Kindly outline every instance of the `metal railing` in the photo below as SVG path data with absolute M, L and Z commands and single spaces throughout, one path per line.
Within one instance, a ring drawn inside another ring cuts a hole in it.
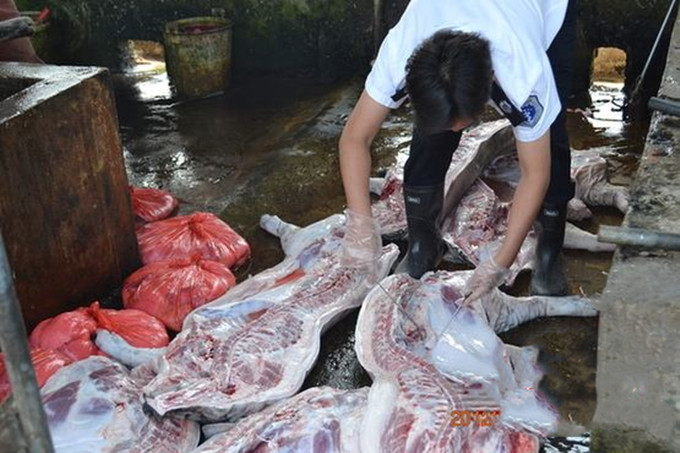
M 54 453 L 34 369 L 31 360 L 23 318 L 13 281 L 13 276 L 2 236 L 0 233 L 0 347 L 4 353 L 5 365 L 12 389 L 14 404 L 29 453 Z

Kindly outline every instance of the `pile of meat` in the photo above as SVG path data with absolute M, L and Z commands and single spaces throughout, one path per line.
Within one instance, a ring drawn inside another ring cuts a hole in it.
M 125 310 L 103 310 L 96 304 L 44 321 L 31 335 L 32 354 L 38 373 L 50 430 L 57 452 L 158 452 L 162 453 L 273 452 L 303 453 L 480 452 L 538 452 L 542 439 L 554 431 L 559 421 L 556 412 L 537 388 L 542 375 L 537 365 L 537 349 L 505 345 L 496 334 L 541 316 L 597 316 L 589 301 L 581 297 L 512 297 L 497 289 L 468 306 L 461 306 L 463 288 L 472 271 L 426 273 L 419 281 L 402 274 L 388 276 L 400 252 L 393 243 L 382 247 L 378 286 L 361 269 L 344 265 L 341 252 L 346 217 L 337 214 L 302 228 L 270 215 L 262 216 L 261 227 L 280 238 L 285 257 L 280 263 L 237 284 L 231 270 L 248 259 L 251 250 L 245 240 L 213 214 L 202 213 L 166 218 L 177 211 L 177 203 L 167 192 L 131 188 L 143 266 L 126 280 L 122 294 Z M 447 176 L 445 238 L 453 255 L 475 265 L 484 251 L 504 238 L 509 205 L 517 175 L 511 153 L 512 136 L 506 121 L 485 124 L 465 135 Z M 321 335 L 333 323 L 355 309 L 360 309 L 355 333 L 357 358 L 373 379 L 372 387 L 352 390 L 317 387 L 298 393 L 319 352 Z M 599 155 L 574 160 L 580 202 L 571 210 L 584 217 L 586 204 L 613 204 L 625 210 L 626 192 L 607 185 Z M 379 196 L 373 208 L 384 237 L 404 237 L 406 226 L 399 169 L 392 169 L 384 179 L 371 181 Z M 514 274 L 528 266 L 534 245 L 531 234 L 522 248 Z M 171 342 L 166 329 L 178 332 Z
M 147 412 L 141 389 L 155 374 L 148 368 L 138 367 L 132 373 L 95 344 L 96 335 L 110 335 L 136 351 L 157 351 L 169 344 L 168 330 L 180 331 L 185 316 L 194 309 L 219 297 L 236 284 L 231 268 L 243 264 L 250 256 L 250 246 L 224 222 L 212 214 L 204 213 L 168 218 L 176 212 L 179 202 L 170 194 L 162 190 L 131 187 L 132 204 L 137 218 L 137 233 L 144 266 L 127 278 L 121 294 L 125 308 L 120 310 L 100 308 L 99 302 L 44 320 L 32 331 L 29 339 L 31 356 L 39 386 L 43 387 L 43 392 L 50 428 L 57 451 L 145 451 L 184 452 L 192 449 L 199 443 L 198 424 L 170 419 L 162 419 Z M 0 404 L 10 396 L 11 389 L 4 367 L 4 359 L 0 353 Z

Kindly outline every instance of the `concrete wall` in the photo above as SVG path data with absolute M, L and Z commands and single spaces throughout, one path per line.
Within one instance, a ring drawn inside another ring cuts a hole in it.
M 625 84 L 624 91 L 627 95 L 631 94 L 649 56 L 671 2 L 670 0 L 581 0 L 579 16 L 580 36 L 574 83 L 574 92 L 587 90 L 590 83 L 593 51 L 599 47 L 614 47 L 624 50 L 627 55 L 627 64 L 625 70 Z M 660 41 L 641 86 L 640 99 L 634 99 L 634 105 L 630 106 L 628 113 L 632 116 L 639 116 L 646 113 L 646 102 L 649 97 L 655 94 L 658 89 L 665 64 L 674 16 L 671 16 Z
M 597 404 L 592 441 L 592 452 L 632 453 L 680 451 L 680 278 L 680 252 L 620 247 L 617 251 L 600 305 L 597 378 Z M 680 233 L 680 153 L 680 123 L 676 117 L 656 112 L 653 116 L 640 166 L 630 193 L 630 207 L 624 219 L 624 226 L 640 228 L 669 233 Z M 680 21 L 676 21 L 659 95 L 680 103 Z
M 256 0 L 60 0 L 49 3 L 54 12 L 52 36 L 56 42 L 56 60 L 77 64 L 99 65 L 115 68 L 120 64 L 119 42 L 131 39 L 162 41 L 163 23 L 176 19 L 210 14 L 215 9 L 221 9 L 233 22 L 233 73 L 318 73 L 336 75 L 366 69 L 371 56 L 373 8 L 372 0 L 292 0 L 268 1 Z
M 379 6 L 382 26 L 378 36 L 382 36 L 397 22 L 409 0 L 53 0 L 48 3 L 53 10 L 53 22 L 49 31 L 52 44 L 51 59 L 59 63 L 95 65 L 117 68 L 121 62 L 120 42 L 130 39 L 161 41 L 163 24 L 171 20 L 198 15 L 209 15 L 214 8 L 221 9 L 234 22 L 233 71 L 235 75 L 264 73 L 321 74 L 332 77 L 366 73 L 373 55 L 374 39 L 374 7 Z M 578 34 L 573 85 L 574 105 L 587 106 L 594 50 L 600 47 L 616 47 L 626 51 L 628 58 L 624 91 L 630 95 L 646 62 L 671 0 L 580 0 Z M 646 115 L 645 102 L 659 88 L 671 27 L 667 27 L 644 81 L 640 97 L 626 111 L 632 116 Z M 17 0 L 24 9 L 39 9 L 43 2 L 36 0 Z
M 222 9 L 234 23 L 233 67 L 235 74 L 270 73 L 318 73 L 334 76 L 366 72 L 373 53 L 373 23 L 375 4 L 380 6 L 381 36 L 397 22 L 409 0 L 115 0 L 54 0 L 49 3 L 54 12 L 51 36 L 57 61 L 75 64 L 100 65 L 115 68 L 121 63 L 118 45 L 122 40 L 137 39 L 160 41 L 163 24 L 167 21 L 187 17 L 210 14 L 213 8 Z M 587 92 L 594 50 L 599 47 L 616 47 L 628 52 L 625 92 L 630 93 L 637 78 L 641 72 L 671 0 L 579 0 L 579 36 L 573 92 Z M 669 26 L 646 77 L 645 92 L 650 96 L 658 88 L 670 33 Z M 23 8 L 36 9 L 43 3 L 36 0 L 17 0 Z

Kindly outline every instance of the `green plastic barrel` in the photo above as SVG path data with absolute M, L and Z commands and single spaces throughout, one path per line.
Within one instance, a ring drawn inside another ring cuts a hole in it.
M 231 60 L 232 29 L 231 22 L 227 19 L 215 17 L 194 17 L 167 23 L 164 30 L 164 45 L 167 70 L 171 82 L 178 95 L 192 97 L 203 96 L 223 91 L 228 85 L 230 76 Z

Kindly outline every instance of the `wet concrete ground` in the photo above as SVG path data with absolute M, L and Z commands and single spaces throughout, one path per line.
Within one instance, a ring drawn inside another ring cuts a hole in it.
M 167 189 L 181 200 L 180 214 L 203 210 L 217 213 L 249 241 L 254 257 L 247 266 L 236 273 L 239 278 L 256 273 L 279 262 L 283 257 L 278 240 L 260 230 L 258 223 L 262 213 L 275 214 L 292 223 L 305 225 L 343 210 L 344 200 L 337 162 L 337 141 L 345 120 L 362 87 L 361 79 L 332 85 L 312 80 L 274 78 L 236 81 L 226 95 L 182 103 L 171 96 L 166 76 L 158 66 L 147 65 L 114 78 L 123 141 L 130 184 Z M 576 435 L 586 432 L 595 409 L 595 384 L 597 333 L 597 318 L 552 318 L 533 321 L 502 335 L 503 342 L 519 345 L 537 345 L 540 349 L 540 363 L 546 374 L 540 388 L 557 408 L 566 424 L 559 435 Z M 634 174 L 648 125 L 623 122 L 617 106 L 623 99 L 617 87 L 603 86 L 592 92 L 593 106 L 589 112 L 574 112 L 569 115 L 569 130 L 574 150 L 606 146 L 613 184 L 628 184 Z M 320 357 L 304 387 L 325 384 L 348 388 L 370 384 L 370 379 L 357 361 L 353 351 L 356 311 L 330 329 L 323 337 Z M 571 292 L 595 295 L 603 290 L 612 255 L 566 251 L 566 261 Z M 377 139 L 374 149 L 374 169 L 385 167 L 407 156 L 410 133 L 409 113 L 403 110 L 394 113 Z M 580 223 L 580 227 L 596 233 L 598 224 L 620 224 L 623 215 L 612 209 L 594 209 L 596 219 Z M 569 440 L 554 439 L 546 451 L 587 451 L 587 438 L 575 442 L 583 446 L 568 448 Z M 527 294 L 529 275 L 523 275 L 513 290 L 513 294 Z

